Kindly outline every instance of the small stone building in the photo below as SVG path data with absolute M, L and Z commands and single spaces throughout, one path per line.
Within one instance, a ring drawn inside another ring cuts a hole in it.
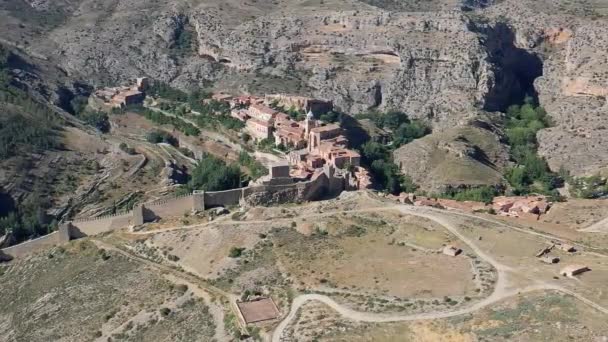
M 576 248 L 572 245 L 568 244 L 563 244 L 563 243 L 561 244 L 556 244 L 556 247 L 561 250 L 565 252 L 571 253 L 576 252 Z
M 560 259 L 559 257 L 549 256 L 550 255 L 546 255 L 540 258 L 540 260 L 544 263 L 550 264 L 554 264 L 559 263 Z
M 452 245 L 447 245 L 442 249 L 443 254 L 454 257 L 462 253 L 462 249 L 459 248 Z
M 573 277 L 577 275 L 581 274 L 585 272 L 590 271 L 590 268 L 586 266 L 578 265 L 571 265 L 564 267 L 560 272 L 561 275 L 569 277 Z

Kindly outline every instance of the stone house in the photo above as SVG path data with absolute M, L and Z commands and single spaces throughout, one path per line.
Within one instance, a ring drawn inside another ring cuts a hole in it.
M 325 126 L 315 127 L 310 130 L 308 140 L 308 150 L 313 153 L 318 152 L 318 148 L 320 147 L 322 141 L 332 139 L 342 135 L 342 130 L 339 125 L 335 124 L 330 124 Z
M 232 117 L 240 121 L 245 122 L 250 118 L 248 114 L 248 111 L 243 109 L 233 109 L 230 114 L 231 116 Z
M 274 123 L 275 132 L 274 133 L 275 143 L 277 146 L 281 144 L 285 146 L 291 147 L 299 149 L 306 147 L 307 142 L 305 138 L 306 130 L 300 123 L 294 121 L 286 114 L 282 113 L 278 113 L 275 118 Z
M 246 121 L 246 131 L 257 141 L 266 139 L 270 139 L 272 136 L 272 124 L 266 121 L 259 120 L 255 118 L 252 118 Z
M 519 214 L 533 214 L 538 215 L 545 214 L 551 206 L 545 196 L 537 195 L 533 196 L 498 196 L 493 199 L 492 207 L 498 214 L 510 216 L 522 216 Z
M 253 104 L 249 106 L 248 115 L 252 118 L 270 123 L 271 123 L 279 112 L 271 108 L 264 105 L 258 104 Z
M 459 248 L 452 245 L 447 245 L 443 248 L 442 252 L 443 254 L 454 257 L 462 253 L 462 249 Z
M 115 107 L 122 108 L 127 106 L 140 104 L 144 102 L 145 97 L 144 93 L 136 89 L 131 89 L 120 93 L 116 95 L 112 98 L 112 105 Z
M 571 253 L 576 252 L 576 248 L 572 245 L 563 243 L 558 243 L 560 244 L 556 244 L 556 247 L 561 250 L 565 252 Z
M 545 263 L 550 264 L 554 264 L 559 263 L 560 259 L 559 257 L 549 256 L 550 255 L 546 255 L 542 257 L 541 256 L 540 260 Z

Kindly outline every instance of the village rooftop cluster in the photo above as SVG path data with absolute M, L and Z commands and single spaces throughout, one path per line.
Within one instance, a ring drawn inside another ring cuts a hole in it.
M 350 172 L 354 175 L 352 185 L 353 189 L 365 189 L 371 187 L 371 177 L 367 170 L 361 167 L 361 155 L 356 151 L 348 148 L 349 141 L 344 134 L 344 130 L 337 124 L 325 124 L 315 118 L 315 114 L 323 113 L 332 109 L 332 103 L 324 101 L 305 97 L 280 95 L 267 95 L 263 98 L 248 96 L 241 96 L 233 97 L 224 93 L 212 96 L 214 100 L 227 102 L 231 108 L 231 116 L 245 123 L 245 131 L 256 141 L 270 140 L 277 146 L 284 146 L 292 150 L 287 155 L 288 162 L 291 168 L 290 173 L 291 177 L 301 180 L 313 178 L 316 173 L 320 173 L 325 166 Z M 272 108 L 271 104 L 281 107 L 303 112 L 307 112 L 304 120 L 296 121 L 290 115 Z

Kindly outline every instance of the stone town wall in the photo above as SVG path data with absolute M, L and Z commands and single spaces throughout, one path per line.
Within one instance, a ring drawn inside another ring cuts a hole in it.
M 185 195 L 170 199 L 165 199 L 156 201 L 149 203 L 144 204 L 146 210 L 145 219 L 148 220 L 153 219 L 157 217 L 162 218 L 174 216 L 180 216 L 186 213 L 191 211 L 193 207 L 193 196 L 194 195 L 190 194 Z M 151 218 L 147 215 L 154 214 L 154 217 Z
M 247 188 L 243 189 L 243 201 L 249 205 L 270 205 L 294 202 L 309 201 L 318 199 L 326 193 L 328 183 L 327 178 L 324 174 L 312 180 L 285 185 L 267 185 Z
M 287 184 L 264 185 L 214 192 L 198 192 L 170 199 L 147 203 L 131 212 L 122 213 L 89 219 L 78 220 L 62 225 L 59 231 L 42 237 L 0 250 L 0 254 L 4 253 L 13 257 L 20 257 L 41 249 L 65 242 L 72 238 L 77 238 L 94 235 L 129 226 L 139 221 L 145 221 L 174 216 L 180 216 L 189 211 L 218 206 L 236 205 L 242 202 L 251 205 L 268 205 L 295 202 L 316 200 L 327 194 L 343 190 L 343 179 L 333 179 L 333 175 L 326 172 L 317 176 L 310 181 Z
M 128 226 L 130 223 L 132 216 L 132 212 L 125 212 L 127 213 L 122 213 L 87 219 L 73 221 L 72 224 L 76 231 L 70 235 L 76 238 L 86 236 L 95 235 L 116 229 Z
M 36 252 L 43 249 L 53 246 L 60 243 L 60 236 L 59 232 L 54 232 L 44 236 L 31 240 L 24 242 L 20 244 L 5 248 L 1 250 L 2 254 L 8 255 L 13 258 L 21 258 Z
M 218 206 L 235 205 L 239 204 L 247 188 L 238 188 L 240 189 L 235 189 L 223 191 L 209 192 L 204 192 L 204 204 L 206 208 L 211 207 Z

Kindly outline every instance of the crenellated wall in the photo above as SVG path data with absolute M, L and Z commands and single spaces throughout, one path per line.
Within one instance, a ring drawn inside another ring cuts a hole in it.
M 20 244 L 8 247 L 1 250 L 2 254 L 9 256 L 8 259 L 24 257 L 31 254 L 35 252 L 55 245 L 61 243 L 60 238 L 59 232 L 53 232 L 41 237 L 24 242 Z
M 157 218 L 162 218 L 174 216 L 179 216 L 192 211 L 194 202 L 192 193 L 174 198 L 159 200 L 145 204 L 144 219 L 146 222 Z
M 327 169 L 322 173 L 316 174 L 310 181 L 286 184 L 261 185 L 223 191 L 208 192 L 199 191 L 169 199 L 163 199 L 139 205 L 132 211 L 87 219 L 82 219 L 62 224 L 59 230 L 48 235 L 0 250 L 0 260 L 3 254 L 13 257 L 21 257 L 57 244 L 64 243 L 73 238 L 81 238 L 131 226 L 138 225 L 161 218 L 181 216 L 192 211 L 197 211 L 212 207 L 220 206 L 237 205 L 243 203 L 250 205 L 265 205 L 316 200 L 327 194 L 336 194 L 344 189 L 344 178 L 334 177 L 334 173 Z
M 206 208 L 219 206 L 234 205 L 239 204 L 244 195 L 244 191 L 249 188 L 240 188 L 238 189 L 233 189 L 224 191 L 208 192 L 204 192 L 204 204 Z
M 84 219 L 72 221 L 72 225 L 76 228 L 76 232 L 70 236 L 77 238 L 87 236 L 100 234 L 101 233 L 128 226 L 133 216 L 132 212 L 126 212 L 88 219 Z

